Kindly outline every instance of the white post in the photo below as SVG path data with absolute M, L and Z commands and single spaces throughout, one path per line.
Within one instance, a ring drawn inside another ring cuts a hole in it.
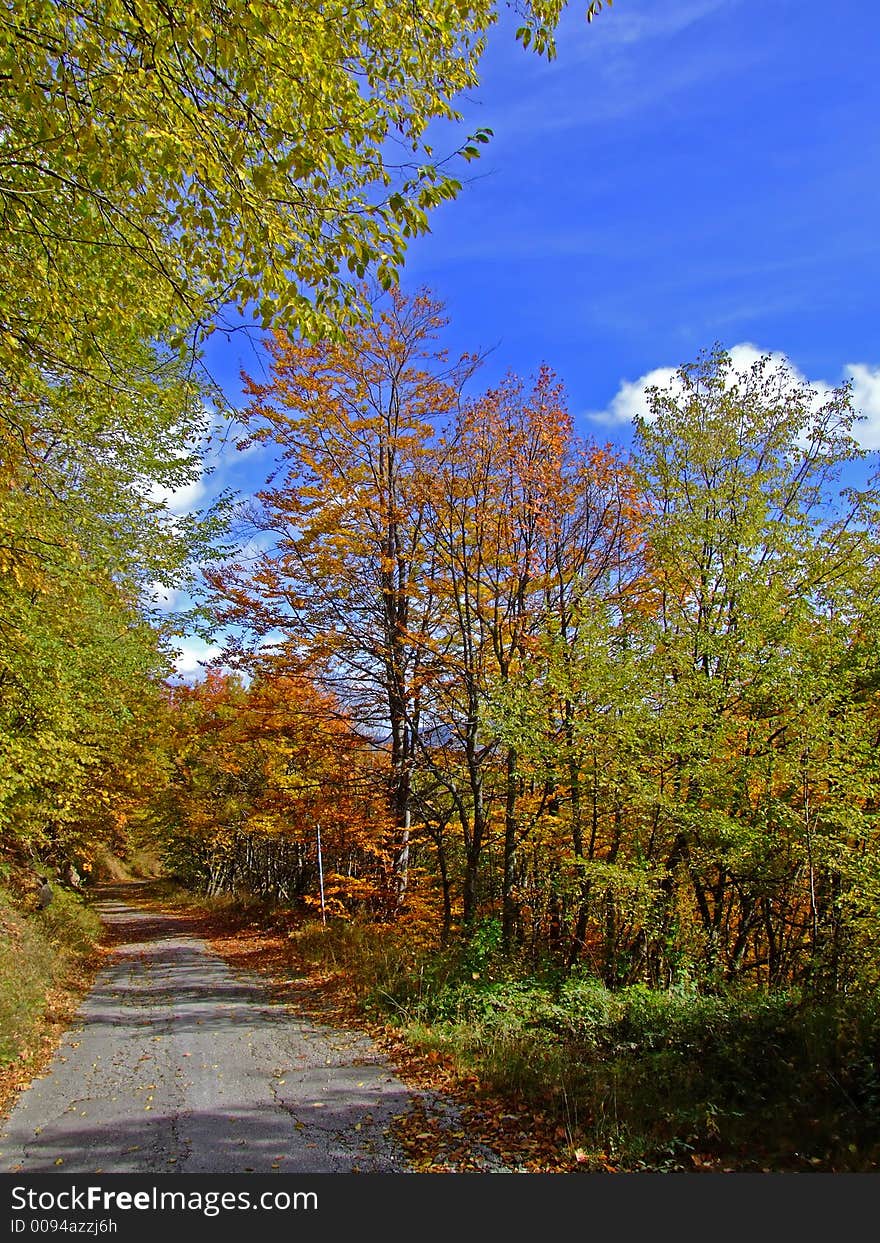
M 323 869 L 320 824 L 316 824 L 317 836 L 317 852 L 319 876 L 320 895 L 322 918 L 322 924 L 326 925 L 325 900 L 324 890 Z

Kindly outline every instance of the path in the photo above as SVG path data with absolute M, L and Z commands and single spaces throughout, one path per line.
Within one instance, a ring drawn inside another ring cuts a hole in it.
M 365 1035 L 319 1025 L 270 1000 L 259 978 L 235 973 L 199 939 L 189 935 L 172 916 L 128 906 L 117 888 L 95 905 L 121 939 L 47 1071 L 22 1094 L 8 1120 L 0 1122 L 0 1171 L 121 1172 L 404 1172 L 407 1164 L 387 1131 L 393 1118 L 408 1109 L 411 1094 Z

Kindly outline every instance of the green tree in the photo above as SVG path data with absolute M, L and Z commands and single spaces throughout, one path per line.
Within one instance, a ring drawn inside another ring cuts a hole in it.
M 202 325 L 229 302 L 310 333 L 337 328 L 357 302 L 360 280 L 369 269 L 386 286 L 396 279 L 408 238 L 426 230 L 429 209 L 461 189 L 427 139 L 431 122 L 457 119 L 454 98 L 477 82 L 477 65 L 496 12 L 488 0 L 464 4 L 427 0 L 416 8 L 379 4 L 189 1 L 157 5 L 131 0 L 13 0 L 0 15 L 0 253 L 5 277 L 0 299 L 0 373 L 15 374 L 36 360 L 53 371 L 113 366 L 109 344 L 122 324 L 136 324 L 141 339 Z M 561 4 L 529 4 L 519 37 L 548 52 Z M 476 157 L 483 132 L 460 148 L 464 158 Z
M 847 673 L 849 638 L 839 619 L 845 600 L 868 591 L 876 549 L 859 512 L 863 504 L 839 485 L 842 466 L 862 456 L 851 433 L 855 415 L 846 387 L 824 397 L 767 357 L 738 375 L 728 355 L 718 349 L 679 371 L 677 383 L 651 395 L 652 418 L 636 425 L 635 471 L 651 513 L 645 558 L 641 643 L 647 643 L 660 674 L 654 689 L 661 743 L 655 848 L 663 849 L 667 892 L 685 878 L 695 904 L 704 968 L 738 972 L 751 954 L 752 965 L 775 983 L 792 973 L 786 945 L 803 960 L 804 941 L 818 952 L 819 865 L 815 848 L 815 798 L 827 807 L 844 792 L 824 767 L 845 757 L 831 744 L 853 687 Z M 850 772 L 850 800 L 863 783 L 856 764 Z
M 112 389 L 84 376 L 68 383 L 43 384 L 40 395 L 8 389 L 0 401 L 0 414 L 13 411 L 0 442 L 0 818 L 6 848 L 17 851 L 50 848 L 80 832 L 104 778 L 125 751 L 132 724 L 152 698 L 151 685 L 169 670 L 161 630 L 147 624 L 152 587 L 178 579 L 206 530 L 196 519 L 173 518 L 160 497 L 193 478 L 199 465 L 198 440 L 204 421 L 199 388 L 175 360 L 143 345 L 129 351 L 124 362 L 129 381 Z
M 556 866 L 555 896 L 565 912 L 575 900 L 573 947 L 613 984 L 641 978 L 663 986 L 693 971 L 714 982 L 743 976 L 771 986 L 795 981 L 835 989 L 868 984 L 877 842 L 878 570 L 875 486 L 859 492 L 842 485 L 843 469 L 865 457 L 851 435 L 855 416 L 848 388 L 821 395 L 767 357 L 742 374 L 720 348 L 680 370 L 672 385 L 651 393 L 650 417 L 637 422 L 634 451 L 614 523 L 585 559 L 565 536 L 565 503 L 552 509 L 544 634 L 524 651 L 519 674 L 493 692 L 496 731 L 518 747 L 520 766 L 553 785 L 556 833 L 570 822 L 573 851 L 561 854 L 551 831 L 543 835 L 545 877 Z

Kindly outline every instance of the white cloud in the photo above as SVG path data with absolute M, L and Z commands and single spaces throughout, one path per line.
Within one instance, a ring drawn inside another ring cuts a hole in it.
M 164 504 L 172 515 L 179 516 L 186 515 L 193 511 L 204 496 L 206 491 L 206 485 L 203 478 L 175 489 L 156 484 L 152 485 L 149 492 L 149 499 L 159 504 Z
M 208 489 L 206 472 L 196 479 L 179 487 L 170 487 L 157 483 L 151 485 L 147 494 L 150 501 L 164 505 L 173 516 L 184 516 L 192 513 L 204 497 Z M 172 451 L 172 456 L 183 462 L 197 453 L 203 461 L 210 442 L 209 429 L 210 420 L 214 412 L 211 406 L 202 405 L 203 426 L 201 432 L 194 440 Z
M 245 442 L 244 438 L 247 434 L 246 429 L 241 428 L 231 437 L 222 442 L 217 454 L 217 460 L 220 465 L 233 468 L 244 459 L 269 452 L 272 447 L 272 443 L 252 440 Z
M 245 442 L 251 430 L 238 411 L 231 411 L 215 424 L 206 455 L 207 459 L 218 469 L 234 469 L 241 460 L 267 451 L 272 446 L 262 441 Z
M 853 405 L 865 418 L 863 422 L 857 423 L 854 432 L 861 445 L 867 449 L 880 449 L 880 367 L 872 368 L 865 364 L 856 363 L 846 365 L 845 372 L 853 380 Z
M 628 425 L 636 416 L 651 419 L 647 390 L 653 386 L 681 391 L 676 368 L 668 366 L 653 369 L 634 381 L 624 379 L 604 410 L 586 412 L 588 419 L 601 426 L 618 427 Z M 852 432 L 860 445 L 868 450 L 880 448 L 880 369 L 860 364 L 846 364 L 841 379 L 853 379 L 853 407 L 865 416 L 865 421 L 857 422 Z M 810 384 L 815 391 L 817 407 L 830 399 L 834 386 L 823 380 L 809 380 L 782 351 L 763 351 L 752 342 L 740 342 L 729 349 L 733 373 L 744 373 L 765 356 L 770 358 L 770 374 L 784 368 L 796 383 Z
M 166 611 L 170 612 L 180 607 L 185 598 L 184 593 L 157 582 L 152 582 L 147 589 L 147 596 L 151 603 Z
M 647 390 L 653 386 L 664 387 L 671 385 L 681 387 L 676 378 L 676 367 L 657 367 L 634 381 L 622 381 L 620 387 L 605 410 L 588 412 L 587 417 L 597 424 L 608 426 L 621 426 L 629 423 L 638 416 L 649 419 L 650 415 Z
M 148 497 L 152 502 L 164 505 L 172 516 L 181 517 L 193 514 L 204 502 L 215 500 L 223 489 L 235 484 L 234 474 L 245 464 L 271 452 L 272 446 L 259 443 L 253 444 L 240 451 L 237 447 L 237 438 L 245 434 L 245 428 L 230 421 L 223 427 L 218 429 L 214 439 L 206 436 L 200 447 L 204 471 L 198 479 L 177 488 L 167 487 L 156 483 L 149 488 Z
M 181 641 L 175 646 L 178 654 L 175 664 L 175 671 L 178 676 L 186 680 L 198 680 L 204 675 L 203 662 L 214 660 L 220 655 L 221 649 L 215 645 L 210 645 L 199 639 L 195 638 Z
M 769 355 L 771 371 L 775 371 L 785 366 L 796 381 L 804 382 L 806 377 L 795 367 L 782 351 L 763 351 L 751 342 L 742 342 L 731 347 L 729 351 L 734 371 L 739 372 L 745 372 L 764 357 Z
M 260 653 L 270 653 L 274 651 L 280 651 L 288 639 L 288 635 L 285 631 L 275 628 L 260 637 L 256 645 L 255 650 Z
M 675 7 L 670 5 L 646 7 L 643 12 L 622 10 L 619 14 L 615 11 L 613 15 L 603 23 L 594 23 L 594 31 L 608 44 L 622 44 L 627 45 L 645 42 L 652 39 L 674 37 L 703 19 L 713 15 L 718 11 L 733 8 L 736 0 L 692 0 L 688 4 L 680 1 Z

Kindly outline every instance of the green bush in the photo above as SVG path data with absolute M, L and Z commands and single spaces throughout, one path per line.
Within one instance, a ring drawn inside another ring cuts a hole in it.
M 305 927 L 296 937 L 304 956 L 350 974 L 366 1007 L 386 1011 L 418 1045 L 445 1051 L 490 1086 L 554 1111 L 579 1145 L 630 1169 L 691 1169 L 691 1153 L 713 1156 L 735 1169 L 874 1169 L 880 1162 L 880 998 L 865 995 L 828 1002 L 793 991 L 732 990 L 701 994 L 690 981 L 664 991 L 637 985 L 612 990 L 589 974 L 529 973 L 498 956 L 495 923 L 486 921 L 468 944 L 433 952 L 416 950 L 392 933 L 354 924 Z

